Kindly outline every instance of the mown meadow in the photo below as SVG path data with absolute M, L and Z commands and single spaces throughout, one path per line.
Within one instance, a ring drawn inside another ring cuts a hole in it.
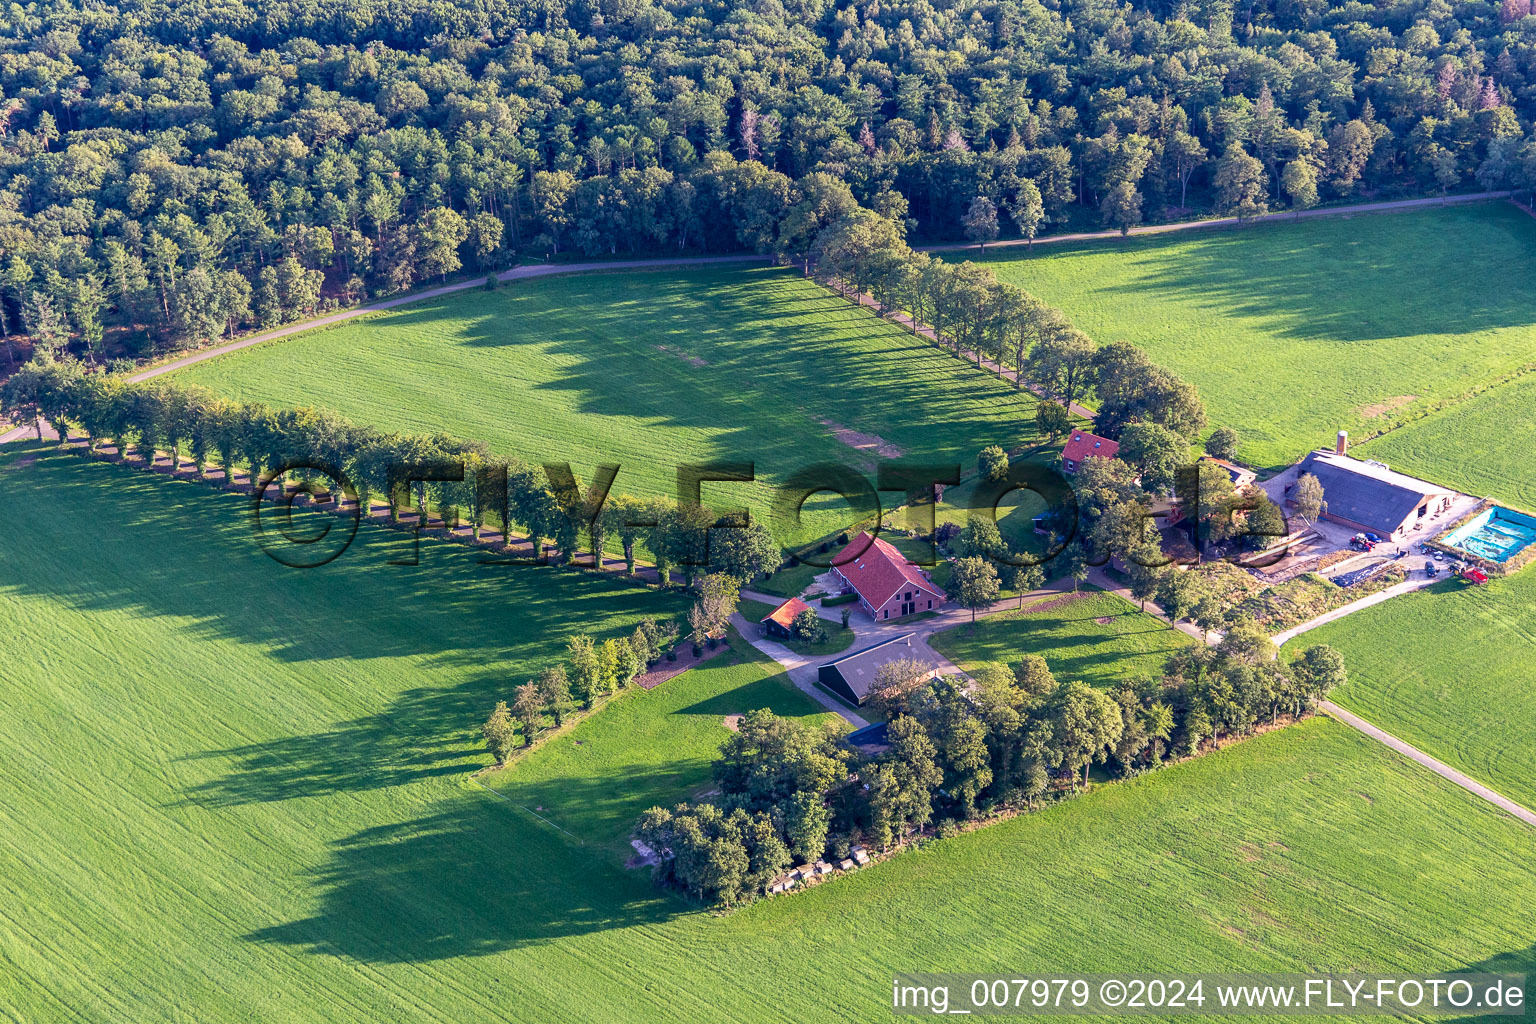
M 1362 439 L 1536 363 L 1536 282 L 1498 269 L 1528 266 L 1536 256 L 1536 221 L 1511 204 L 1497 203 L 1379 215 L 1340 216 L 1116 241 L 1001 249 L 984 258 L 997 275 L 1058 307 L 1101 344 L 1128 340 L 1197 386 L 1214 425 L 1233 426 L 1243 437 L 1240 456 L 1257 467 L 1281 467 L 1314 447 L 1330 445 L 1338 428 Z
M 1526 509 L 1536 509 L 1536 425 L 1530 411 L 1536 408 L 1536 375 L 1528 374 L 1490 389 L 1462 403 L 1431 414 L 1367 443 L 1356 454 L 1388 463 L 1395 469 L 1456 487 L 1464 492 L 1489 497 Z
M 1531 665 L 1536 664 L 1536 641 L 1531 632 L 1531 609 L 1536 603 L 1536 574 L 1529 569 L 1476 588 L 1453 578 L 1369 608 L 1299 636 L 1288 645 L 1289 649 L 1321 642 L 1331 644 L 1346 656 L 1350 680 L 1332 696 L 1339 704 L 1528 807 L 1536 807 L 1536 696 Z
M 679 465 L 753 461 L 756 484 L 705 484 L 705 501 L 769 513 L 774 487 L 798 470 L 828 462 L 852 466 L 874 483 L 875 463 L 900 456 L 922 463 L 957 464 L 971 474 L 978 450 L 994 442 L 1012 450 L 1035 443 L 1034 398 L 802 278 L 796 269 L 730 266 L 565 275 L 511 283 L 494 292 L 472 291 L 240 352 L 181 371 L 176 377 L 238 397 L 282 405 L 318 405 L 382 429 L 447 432 L 488 442 L 493 451 L 539 462 L 568 461 L 584 481 L 599 463 L 619 464 L 614 490 L 649 496 L 675 496 Z M 825 494 L 808 505 L 809 518 L 834 509 L 846 523 L 848 504 Z M 832 522 L 801 534 L 775 525 L 775 534 L 787 540 L 822 535 Z M 903 501 L 900 491 L 880 496 L 886 508 Z
M 1078 680 L 1105 687 L 1138 676 L 1158 677 L 1168 656 L 1194 642 L 1187 633 L 1168 628 L 1167 624 L 1115 595 L 1086 586 L 1076 596 L 1071 591 L 1025 602 L 1022 609 L 995 614 L 932 635 L 930 644 L 965 671 L 972 671 L 989 661 L 1012 668 L 1026 653 L 1045 657 L 1060 681 Z
M 470 550 L 426 542 L 417 567 L 387 565 L 406 541 L 365 527 L 355 548 L 322 570 L 285 570 L 256 550 L 240 498 L 23 444 L 0 453 L 0 612 L 6 683 L 0 694 L 0 1006 L 15 1019 L 172 1021 L 821 1020 L 882 1014 L 894 970 L 1531 969 L 1535 966 L 1526 908 L 1536 897 L 1527 829 L 1339 725 L 1320 719 L 906 855 L 813 891 L 720 916 L 699 911 L 622 868 L 627 825 L 636 807 L 698 792 L 725 715 L 760 702 L 798 716 L 817 710 L 744 645 L 656 690 L 624 695 L 479 788 L 468 775 L 488 761 L 476 733 L 489 701 L 557 653 L 568 631 L 619 632 L 680 602 L 590 574 L 475 567 Z

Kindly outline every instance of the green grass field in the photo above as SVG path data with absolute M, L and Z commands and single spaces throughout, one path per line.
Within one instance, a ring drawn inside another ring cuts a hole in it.
M 1536 601 L 1536 571 L 1527 570 L 1473 589 L 1458 581 L 1447 581 L 1366 609 L 1291 640 L 1291 650 L 1319 642 L 1331 643 L 1345 655 L 1350 680 L 1333 695 L 1341 705 L 1530 808 L 1536 806 L 1536 687 L 1532 685 L 1532 665 L 1536 663 L 1536 640 L 1531 627 L 1531 610 Z
M 1536 425 L 1530 413 L 1536 406 L 1536 375 L 1527 375 L 1490 389 L 1467 401 L 1408 424 L 1361 447 L 1356 454 L 1386 462 L 1397 470 L 1453 486 L 1467 493 L 1488 496 L 1528 509 L 1536 509 Z
M 933 647 L 967 672 L 988 661 L 1012 667 L 1027 653 L 1044 656 L 1058 680 L 1080 680 L 1102 687 L 1136 676 L 1158 677 L 1169 654 L 1193 642 L 1188 635 L 1143 612 L 1117 596 L 1085 587 L 1078 598 L 1067 600 L 1071 594 L 1035 600 L 1019 611 L 999 613 L 936 634 L 929 639 Z
M 628 842 L 630 829 L 642 810 L 658 804 L 668 805 L 695 794 L 709 780 L 711 764 L 728 735 L 724 717 L 768 707 L 777 713 L 834 722 L 840 721 L 796 688 L 774 662 L 759 653 L 732 631 L 732 649 L 648 692 L 636 691 L 613 702 L 568 733 L 553 737 L 508 769 L 495 773 L 487 781 L 516 805 L 532 810 L 594 850 L 608 847 L 619 864 L 634 853 Z
M 801 278 L 795 270 L 729 266 L 668 271 L 584 274 L 515 282 L 494 293 L 472 291 L 233 354 L 184 370 L 176 376 L 237 396 L 287 406 L 306 404 L 330 408 L 358 421 L 393 430 L 443 431 L 486 441 L 494 450 L 536 461 L 569 461 L 584 481 L 599 462 L 621 465 L 614 489 L 644 495 L 675 495 L 677 466 L 722 461 L 754 461 L 758 483 L 705 485 L 705 500 L 767 512 L 771 487 L 793 472 L 824 461 L 848 464 L 872 477 L 876 461 L 899 454 L 923 463 L 957 463 L 972 473 L 978 450 L 993 442 L 1011 448 L 1034 443 L 1033 399 Z M 807 509 L 836 509 L 847 519 L 845 502 L 825 495 Z M 803 536 L 775 526 L 775 534 L 788 541 Z M 886 505 L 901 501 L 900 493 L 885 493 Z M 817 537 L 833 524 L 818 520 Z
M 882 1015 L 895 970 L 1536 969 L 1527 911 L 1536 894 L 1528 830 L 1339 725 L 1319 720 L 914 853 L 811 892 L 721 917 L 693 909 L 619 867 L 629 815 L 648 802 L 675 799 L 703 787 L 722 716 L 763 700 L 793 714 L 814 708 L 745 647 L 654 691 L 622 697 L 492 781 L 504 800 L 466 780 L 485 758 L 475 731 L 489 701 L 551 656 L 570 629 L 622 630 L 669 599 L 587 575 L 474 567 L 468 549 L 424 544 L 419 568 L 387 567 L 402 539 L 365 529 L 357 548 L 323 570 L 283 570 L 254 549 L 240 499 L 114 467 L 23 448 L 1 454 L 0 651 L 0 1007 L 15 1020 L 250 1021 L 820 1021 Z
M 1536 256 L 1536 221 L 1507 203 L 1384 215 L 1344 216 L 1112 242 L 1000 250 L 986 261 L 999 275 L 1055 305 L 1100 342 L 1130 341 L 1199 387 L 1214 425 L 1232 425 L 1242 436 L 1241 456 L 1258 467 L 1281 467 L 1313 447 L 1331 444 L 1337 428 L 1362 438 L 1536 362 L 1536 282 L 1489 269 L 1528 266 Z

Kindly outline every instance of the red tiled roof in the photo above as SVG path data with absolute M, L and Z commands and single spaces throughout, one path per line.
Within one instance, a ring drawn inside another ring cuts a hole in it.
M 812 610 L 809 605 L 797 597 L 791 597 L 762 619 L 761 622 L 773 621 L 786 629 L 791 628 L 794 619 L 803 612 Z
M 1109 458 L 1117 454 L 1119 446 L 1118 442 L 1084 431 L 1074 430 L 1062 453 L 1063 459 L 1079 464 L 1086 457 L 1095 456 Z
M 862 551 L 859 557 L 848 562 L 837 563 L 836 568 L 871 607 L 878 609 L 909 584 L 941 599 L 946 596 L 899 552 L 893 545 L 864 531 L 849 544 L 849 550 Z

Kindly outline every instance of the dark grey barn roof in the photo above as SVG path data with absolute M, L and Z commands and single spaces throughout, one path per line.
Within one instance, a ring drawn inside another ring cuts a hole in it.
M 916 633 L 909 632 L 881 642 L 828 663 L 822 668 L 836 671 L 847 684 L 855 696 L 862 700 L 869 695 L 879 668 L 890 662 L 903 658 L 915 658 L 921 660 L 911 642 Z
M 1299 468 L 1299 473 L 1310 473 L 1316 476 L 1323 488 L 1327 514 L 1345 519 L 1382 534 L 1389 534 L 1397 530 L 1427 497 L 1452 493 L 1449 489 L 1393 471 L 1383 466 L 1325 451 L 1314 451 L 1305 458 Z

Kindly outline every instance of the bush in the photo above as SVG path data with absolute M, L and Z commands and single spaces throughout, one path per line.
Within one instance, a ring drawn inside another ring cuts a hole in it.
M 497 276 L 494 273 L 487 276 L 484 287 L 488 291 L 492 291 L 497 290 L 499 283 Z
M 1236 458 L 1239 436 L 1233 428 L 1223 426 L 1216 429 L 1207 440 L 1204 446 L 1207 453 L 1211 456 L 1229 461 Z
M 822 597 L 821 601 L 822 607 L 832 607 L 840 605 L 852 603 L 858 599 L 857 593 L 849 593 L 840 595 Z
M 821 620 L 813 610 L 807 609 L 797 615 L 791 625 L 791 633 L 794 638 L 805 643 L 818 644 L 825 643 L 827 635 Z
M 677 653 L 675 649 L 669 649 L 666 653 L 666 659 L 670 662 L 675 662 L 677 657 Z
M 1036 424 L 1038 432 L 1052 440 L 1067 432 L 1072 424 L 1069 410 L 1053 401 L 1040 401 L 1036 409 Z
M 977 465 L 979 473 L 985 481 L 993 483 L 1001 481 L 1006 478 L 1009 467 L 1009 460 L 1007 454 L 1001 447 L 994 445 L 982 449 L 978 456 Z

